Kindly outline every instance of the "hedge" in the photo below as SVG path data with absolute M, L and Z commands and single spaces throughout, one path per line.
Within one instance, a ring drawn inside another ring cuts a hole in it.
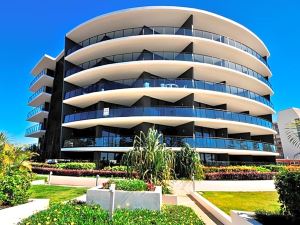
M 272 180 L 273 178 L 277 173 L 275 172 L 219 172 L 215 173 L 206 173 L 205 176 L 206 180 Z
M 68 169 L 72 169 L 87 170 L 94 169 L 96 168 L 96 164 L 95 163 L 85 162 L 77 162 L 59 163 L 55 164 L 39 163 L 33 162 L 31 163 L 32 167 L 47 168 L 57 168 Z
M 275 182 L 275 186 L 279 195 L 279 200 L 281 204 L 281 209 L 284 214 L 288 216 L 296 217 L 300 218 L 300 210 L 299 206 L 300 200 L 300 171 L 287 171 L 279 173 L 276 177 Z
M 83 170 L 67 169 L 49 168 L 45 168 L 35 167 L 31 169 L 33 170 L 33 172 L 40 174 L 49 174 L 51 170 L 53 174 L 53 175 L 70 176 L 94 176 L 98 175 L 104 177 L 127 177 L 127 172 L 123 171 L 119 171 L 99 170 Z M 137 173 L 133 173 L 133 177 L 137 177 Z
M 70 225 L 74 224 L 79 225 L 130 225 L 136 224 L 151 225 L 164 225 L 168 224 L 181 225 L 205 225 L 190 207 L 182 206 L 175 206 L 163 205 L 162 210 L 160 211 L 154 211 L 142 209 L 131 210 L 129 209 L 116 209 L 114 214 L 113 221 L 110 221 L 108 212 L 97 205 L 89 205 L 81 203 L 69 203 L 65 204 L 59 203 L 61 204 L 52 204 L 49 209 L 39 212 L 24 220 L 19 224 L 24 225 L 42 224 L 61 225 Z

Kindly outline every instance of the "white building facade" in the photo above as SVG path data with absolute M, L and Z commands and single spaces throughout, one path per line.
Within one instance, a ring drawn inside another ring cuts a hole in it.
M 278 125 L 280 136 L 282 146 L 283 150 L 284 158 L 293 160 L 294 159 L 300 159 L 300 109 L 298 108 L 292 108 L 278 112 Z

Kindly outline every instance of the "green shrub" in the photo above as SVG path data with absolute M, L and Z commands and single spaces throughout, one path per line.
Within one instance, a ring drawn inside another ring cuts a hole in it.
M 135 224 L 152 225 L 180 224 L 181 225 L 205 225 L 197 216 L 191 208 L 183 206 L 163 206 L 162 212 L 138 209 L 136 210 L 120 209 L 116 210 L 113 217 L 113 221 L 109 221 L 109 217 L 108 212 L 104 210 L 99 206 L 74 203 L 68 203 L 66 204 L 53 204 L 48 210 L 42 211 L 22 221 L 21 225 L 33 224 L 70 225 L 95 225 L 93 224 L 102 225 L 131 225 Z
M 257 211 L 255 214 L 255 219 L 261 223 L 265 225 L 281 225 L 285 224 L 290 225 L 299 225 L 300 223 L 300 217 L 295 217 L 284 215 L 280 213 L 276 212 L 261 211 Z
M 20 204 L 27 202 L 29 196 L 28 191 L 30 187 L 32 175 L 30 162 L 27 161 L 36 154 L 32 153 L 33 152 L 24 151 L 20 148 L 8 143 L 8 139 L 4 133 L 0 131 L 0 206 L 8 206 Z
M 176 152 L 175 165 L 175 169 L 176 175 L 177 173 L 180 178 L 185 178 L 192 179 L 192 175 L 194 178 L 199 180 L 204 178 L 204 175 L 200 159 L 199 153 L 194 150 L 196 149 L 192 149 L 188 144 L 185 144 L 181 149 L 179 152 Z
M 37 168 L 51 168 L 68 169 L 86 170 L 89 170 L 96 169 L 96 165 L 95 163 L 81 162 L 75 162 L 61 163 L 53 164 L 41 163 L 31 162 L 32 167 Z
M 108 212 L 104 210 L 99 206 L 95 205 L 91 206 L 84 204 L 69 203 L 65 204 L 59 203 L 61 204 L 52 204 L 48 210 L 42 211 L 22 221 L 20 225 L 25 225 L 29 224 L 36 225 L 40 224 L 63 225 L 81 225 L 104 224 L 108 224 Z
M 299 205 L 300 199 L 300 171 L 285 171 L 276 175 L 275 182 L 275 186 L 279 195 L 279 200 L 281 203 L 281 209 L 283 214 L 289 216 L 296 217 L 300 217 L 300 209 Z
M 112 183 L 116 185 L 116 190 L 131 191 L 147 191 L 147 185 L 144 181 L 135 179 L 112 179 L 103 185 L 103 189 L 104 188 L 108 189 L 110 185 Z
M 269 169 L 271 172 L 281 172 L 286 170 L 286 166 L 280 165 L 263 165 L 262 167 Z
M 204 167 L 203 169 L 205 173 L 209 173 L 222 172 L 257 172 L 256 167 L 252 166 L 223 166 L 217 167 L 211 166 L 213 167 Z
M 56 166 L 56 168 L 65 169 L 70 169 L 87 170 L 91 170 L 96 169 L 96 164 L 94 163 L 83 163 L 75 162 L 72 162 L 68 163 L 63 163 L 55 164 Z
M 104 167 L 103 170 L 118 171 L 125 171 L 126 173 L 127 169 L 127 166 L 114 166 L 110 167 L 112 166 L 106 166 L 108 167 Z
M 272 172 L 269 168 L 262 166 L 256 166 L 255 168 L 257 172 Z
M 31 183 L 31 175 L 26 171 L 9 171 L 5 176 L 1 177 L 0 178 L 0 205 L 9 205 L 13 206 L 14 205 L 26 203 L 28 201 L 29 195 L 28 191 L 30 187 Z

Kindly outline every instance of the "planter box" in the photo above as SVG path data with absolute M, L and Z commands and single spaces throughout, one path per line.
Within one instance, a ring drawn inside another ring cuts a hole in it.
M 115 190 L 115 209 L 119 208 L 138 209 L 161 210 L 162 200 L 162 188 L 159 186 L 155 188 L 155 191 L 127 191 Z M 86 196 L 86 202 L 89 204 L 98 204 L 105 209 L 109 210 L 110 202 L 110 196 L 111 192 L 107 189 L 102 189 L 99 187 L 95 187 L 88 190 Z
M 22 220 L 40 211 L 47 209 L 49 206 L 49 199 L 32 199 L 28 201 L 30 202 L 24 204 L 11 207 L 0 210 L 0 218 L 1 224 L 9 225 L 13 225 L 18 224 Z

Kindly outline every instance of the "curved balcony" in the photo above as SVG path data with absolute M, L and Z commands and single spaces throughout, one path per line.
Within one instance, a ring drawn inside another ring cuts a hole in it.
M 79 65 L 80 66 L 73 67 L 65 71 L 65 78 L 75 73 L 88 69 L 100 66 L 117 63 L 129 62 L 133 61 L 156 60 L 170 60 L 187 61 L 210 64 L 213 65 L 227 68 L 243 73 L 247 75 L 255 78 L 261 81 L 270 87 L 272 86 L 269 81 L 262 75 L 256 72 L 251 69 L 241 65 L 222 59 L 210 56 L 199 54 L 189 53 L 167 52 L 146 52 L 142 52 L 128 53 L 110 56 L 100 58 L 88 61 Z
M 29 97 L 28 101 L 28 105 L 33 106 L 38 106 L 46 102 L 50 102 L 52 90 L 52 88 L 45 86 L 44 86 L 39 89 L 32 95 Z
M 32 91 L 36 91 L 43 86 L 45 86 L 52 87 L 53 85 L 54 76 L 54 72 L 53 71 L 48 69 L 44 69 L 33 79 L 29 86 L 30 90 Z
M 202 30 L 194 29 L 181 28 L 177 27 L 157 26 L 153 26 L 149 27 L 145 26 L 144 27 L 130 28 L 118 30 L 110 32 L 103 33 L 84 40 L 77 45 L 71 48 L 66 51 L 66 56 L 80 49 L 88 46 L 93 44 L 109 40 L 114 39 L 132 36 L 145 35 L 181 35 L 197 37 L 208 39 L 226 44 L 247 52 L 255 57 L 265 64 L 268 68 L 269 66 L 265 58 L 258 53 L 254 50 L 246 45 L 243 44 L 228 37 L 218 34 Z
M 166 144 L 167 147 L 178 147 L 183 146 L 184 143 L 188 143 L 191 147 L 196 148 L 205 148 L 228 149 L 235 149 L 242 150 L 259 151 L 276 152 L 276 148 L 273 144 L 261 142 L 247 140 L 224 138 L 209 138 L 191 137 L 169 136 L 163 136 L 161 141 Z M 114 137 L 110 137 L 88 138 L 78 138 L 68 139 L 64 141 L 63 149 L 64 148 L 89 147 L 133 147 L 134 136 L 116 136 Z
M 27 120 L 30 121 L 35 122 L 39 122 L 43 121 L 43 119 L 48 117 L 48 106 L 47 108 L 45 104 L 43 104 L 39 106 L 30 111 L 27 115 Z
M 236 113 L 222 110 L 203 108 L 176 107 L 132 107 L 130 108 L 113 108 L 108 111 L 104 110 L 98 110 L 78 113 L 74 114 L 66 115 L 64 119 L 64 123 L 67 123 L 84 120 L 88 120 L 102 118 L 126 117 L 141 116 L 157 116 L 180 117 L 192 117 L 214 119 L 219 119 L 239 122 L 248 123 L 265 127 L 272 128 L 272 123 L 264 119 L 246 114 L 240 113 Z
M 37 124 L 33 126 L 26 129 L 25 134 L 26 137 L 31 137 L 38 138 L 44 135 L 45 133 L 45 129 L 42 123 L 38 123 L 40 124 Z
M 274 108 L 272 104 L 269 100 L 262 96 L 248 90 L 236 87 L 223 84 L 197 80 L 177 79 L 123 79 L 125 80 L 107 81 L 106 83 L 98 84 L 94 84 L 87 87 L 81 88 L 76 89 L 65 93 L 64 99 L 68 99 L 73 97 L 95 92 L 106 91 L 118 89 L 135 88 L 142 88 L 140 87 L 148 88 L 152 87 L 173 88 L 189 88 L 207 90 L 221 92 L 235 95 L 251 99 L 262 103 L 272 108 Z

